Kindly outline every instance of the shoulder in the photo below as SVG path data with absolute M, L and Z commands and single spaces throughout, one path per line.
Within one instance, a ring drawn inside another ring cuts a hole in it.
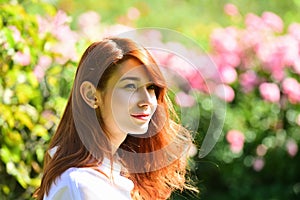
M 55 200 L 72 199 L 77 200 L 90 199 L 94 199 L 96 196 L 99 200 L 103 199 L 99 195 L 99 188 L 105 190 L 107 183 L 106 177 L 100 173 L 95 170 L 88 168 L 70 168 L 64 172 L 61 176 L 56 179 L 54 183 L 52 183 L 48 196 L 45 197 L 44 200 Z M 94 198 L 88 198 L 88 196 L 92 197 Z
M 63 173 L 51 186 L 50 190 L 49 195 L 44 198 L 44 200 L 63 200 L 67 199 L 78 200 L 91 200 L 114 199 L 131 199 L 130 194 L 130 190 L 124 190 L 111 182 L 109 178 L 103 174 L 93 169 L 89 168 L 70 168 Z

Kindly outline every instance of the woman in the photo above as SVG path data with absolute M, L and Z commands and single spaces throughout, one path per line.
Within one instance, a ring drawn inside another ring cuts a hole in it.
M 156 199 L 167 199 L 173 190 L 185 188 L 186 154 L 191 142 L 191 138 L 189 132 L 177 123 L 178 120 L 167 97 L 167 86 L 160 70 L 147 50 L 129 39 L 121 38 L 107 38 L 102 41 L 94 43 L 87 48 L 80 61 L 76 74 L 72 91 L 60 123 L 56 132 L 51 141 L 48 152 L 45 157 L 44 170 L 41 185 L 34 195 L 39 199 Z

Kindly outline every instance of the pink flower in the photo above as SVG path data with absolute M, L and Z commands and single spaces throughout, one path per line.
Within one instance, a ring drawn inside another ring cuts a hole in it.
M 271 12 L 264 12 L 262 15 L 262 19 L 264 23 L 274 31 L 278 33 L 281 33 L 283 30 L 283 22 L 281 18 L 277 15 Z
M 88 40 L 94 41 L 99 40 L 101 31 L 100 21 L 101 19 L 100 15 L 97 12 L 93 11 L 89 11 L 79 15 L 78 20 L 78 24 L 80 32 L 85 36 L 83 37 L 90 39 Z
M 256 51 L 258 45 L 264 42 L 264 34 L 260 33 L 262 32 L 258 30 L 260 29 L 252 29 L 252 27 L 246 29 L 241 31 L 241 36 L 239 36 L 243 39 L 240 42 L 244 49 L 254 49 L 252 50 Z
M 52 60 L 51 57 L 47 56 L 41 56 L 39 59 L 39 61 L 37 65 L 35 66 L 34 70 L 34 74 L 38 80 L 40 82 L 41 82 L 45 75 L 45 71 L 48 69 L 51 64 Z
M 248 29 L 255 30 L 259 30 L 264 29 L 265 25 L 262 19 L 258 16 L 252 13 L 248 13 L 246 16 L 245 23 Z
M 221 77 L 224 83 L 229 84 L 235 82 L 237 78 L 237 74 L 236 70 L 232 67 L 228 66 L 223 66 L 225 67 L 221 67 L 219 71 L 220 71 Z
M 215 89 L 215 91 L 214 91 L 216 95 L 217 96 L 221 99 L 222 99 L 227 102 L 232 102 L 235 96 L 235 92 L 234 91 L 230 86 L 226 85 L 218 85 Z
M 192 65 L 184 59 L 178 56 L 174 55 L 169 58 L 171 59 L 168 59 L 168 63 L 167 64 L 169 69 L 170 69 L 179 75 L 186 78 L 191 76 L 191 75 L 195 73 L 194 71 L 195 71 Z
M 128 9 L 127 15 L 128 19 L 133 20 L 137 19 L 140 15 L 140 11 L 136 8 L 134 7 L 132 7 Z
M 292 42 L 291 37 L 280 37 L 276 38 L 274 37 L 270 37 L 269 40 L 262 43 L 258 44 L 257 49 L 257 57 L 261 60 L 263 64 L 263 68 L 272 74 L 273 78 L 274 78 L 279 81 L 281 81 L 284 76 L 284 67 L 287 65 L 291 65 L 296 56 L 295 51 L 299 48 L 294 45 L 289 43 Z
M 284 63 L 286 66 L 290 66 L 293 65 L 295 60 L 299 58 L 299 54 L 298 52 L 300 51 L 298 41 L 294 38 L 288 35 L 286 36 L 282 36 L 278 38 L 279 42 L 278 47 L 280 50 L 284 52 L 283 55 L 283 59 Z
M 299 57 L 295 60 L 294 61 L 292 68 L 294 72 L 300 75 L 300 57 Z
M 77 33 L 76 32 L 71 30 L 69 25 L 70 19 L 70 18 L 66 13 L 62 11 L 58 11 L 56 15 L 53 17 L 44 18 L 42 17 L 38 17 L 39 27 L 39 32 L 41 36 L 42 37 L 46 35 L 46 33 L 50 33 L 54 35 L 58 41 L 55 42 L 50 44 L 51 45 L 49 49 L 56 54 L 58 54 L 59 55 L 55 58 L 58 63 L 63 64 L 67 62 L 69 60 L 76 61 L 77 59 L 76 44 L 78 37 Z
M 261 95 L 264 100 L 275 103 L 280 101 L 280 91 L 278 85 L 274 83 L 270 83 L 264 82 L 266 83 L 262 83 L 259 87 L 259 90 Z
M 174 56 L 170 53 L 166 51 L 163 51 L 155 49 L 151 49 L 149 50 L 151 54 L 159 66 L 163 67 L 167 67 L 167 66 L 169 62 L 169 60 Z
M 255 72 L 251 70 L 250 70 L 240 75 L 239 81 L 241 86 L 243 87 L 243 91 L 247 93 L 248 92 L 252 91 L 258 82 L 258 78 Z
M 191 107 L 195 104 L 195 100 L 193 96 L 189 95 L 184 92 L 178 92 L 175 97 L 175 100 L 178 105 L 182 107 Z
M 8 27 L 12 32 L 12 33 L 15 43 L 17 43 L 21 41 L 22 41 L 22 39 L 20 31 L 18 30 L 16 26 L 10 26 Z
M 224 11 L 227 15 L 231 16 L 235 16 L 239 15 L 239 11 L 237 7 L 233 4 L 229 3 L 227 3 L 227 5 L 226 3 L 224 7 Z
M 205 80 L 198 71 L 194 71 L 194 73 L 189 74 L 188 78 L 187 76 L 187 80 L 188 80 L 191 87 L 195 89 L 197 89 L 204 92 L 208 92 L 209 89 L 208 88 L 207 82 Z
M 53 18 L 51 17 L 46 18 L 39 16 L 38 15 L 39 33 L 40 35 L 44 36 L 46 32 L 47 33 L 50 32 L 57 37 L 61 37 L 61 30 L 59 29 L 64 29 L 67 23 L 70 22 L 70 19 L 65 12 L 60 10 L 57 13 Z M 67 35 L 64 37 L 68 37 Z
M 296 79 L 292 78 L 289 77 L 289 78 L 284 79 L 282 83 L 282 85 L 283 93 L 288 94 L 292 93 L 293 92 L 295 88 L 297 88 L 299 84 Z
M 263 158 L 259 158 L 261 157 L 257 158 L 256 158 L 253 163 L 253 169 L 256 171 L 261 171 L 263 168 L 265 164 L 265 160 L 264 162 Z
M 288 28 L 288 31 L 289 35 L 290 35 L 300 42 L 300 24 L 298 23 L 294 23 L 296 22 L 292 23 L 291 23 Z
M 224 29 L 215 29 L 211 35 L 211 43 L 213 48 L 218 52 L 234 52 L 239 50 L 239 46 L 237 41 L 238 31 L 233 27 L 228 27 Z
M 300 85 L 296 79 L 292 78 L 285 78 L 282 83 L 282 87 L 283 93 L 287 95 L 288 98 L 291 103 L 295 104 L 300 102 Z
M 229 130 L 231 131 L 227 132 L 226 137 L 227 141 L 229 142 L 231 151 L 234 153 L 238 153 L 243 149 L 245 138 L 243 133 L 237 130 Z
M 70 17 L 68 17 L 68 16 L 64 11 L 60 10 L 56 13 L 56 17 L 55 15 L 53 22 L 56 27 L 57 27 L 61 26 L 70 21 Z
M 46 69 L 49 68 L 50 64 L 51 66 L 52 58 L 49 56 L 44 55 L 40 57 L 38 62 L 38 66 L 39 65 Z
M 293 157 L 297 154 L 298 150 L 298 146 L 295 140 L 293 139 L 289 139 L 286 144 L 286 148 L 288 153 L 291 157 Z
M 26 66 L 30 64 L 31 60 L 31 55 L 27 53 L 23 53 L 18 51 L 13 57 L 14 62 L 22 66 Z
M 105 29 L 104 28 L 103 37 L 107 37 L 119 35 L 125 32 L 127 32 L 133 30 L 133 28 L 131 28 L 131 27 L 120 24 L 116 24 L 116 25 L 111 26 Z
M 90 28 L 92 26 L 97 26 L 100 22 L 101 17 L 100 16 L 97 12 L 93 11 L 90 11 L 83 13 L 80 15 L 79 14 L 78 21 L 78 25 L 82 30 L 82 28 L 85 29 L 86 27 Z
M 239 52 L 232 52 L 220 53 L 220 52 L 216 55 L 212 55 L 213 59 L 217 66 L 221 66 L 228 65 L 235 68 L 236 67 L 241 63 L 241 58 L 240 60 Z

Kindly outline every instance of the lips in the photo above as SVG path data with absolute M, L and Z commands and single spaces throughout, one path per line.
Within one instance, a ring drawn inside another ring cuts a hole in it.
M 148 121 L 150 117 L 150 114 L 146 114 L 142 113 L 140 114 L 131 114 L 131 116 L 139 120 L 146 121 Z

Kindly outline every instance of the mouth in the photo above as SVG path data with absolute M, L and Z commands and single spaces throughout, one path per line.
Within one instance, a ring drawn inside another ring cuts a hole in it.
M 149 121 L 150 117 L 150 114 L 131 114 L 132 117 L 139 120 L 144 121 L 144 122 Z

